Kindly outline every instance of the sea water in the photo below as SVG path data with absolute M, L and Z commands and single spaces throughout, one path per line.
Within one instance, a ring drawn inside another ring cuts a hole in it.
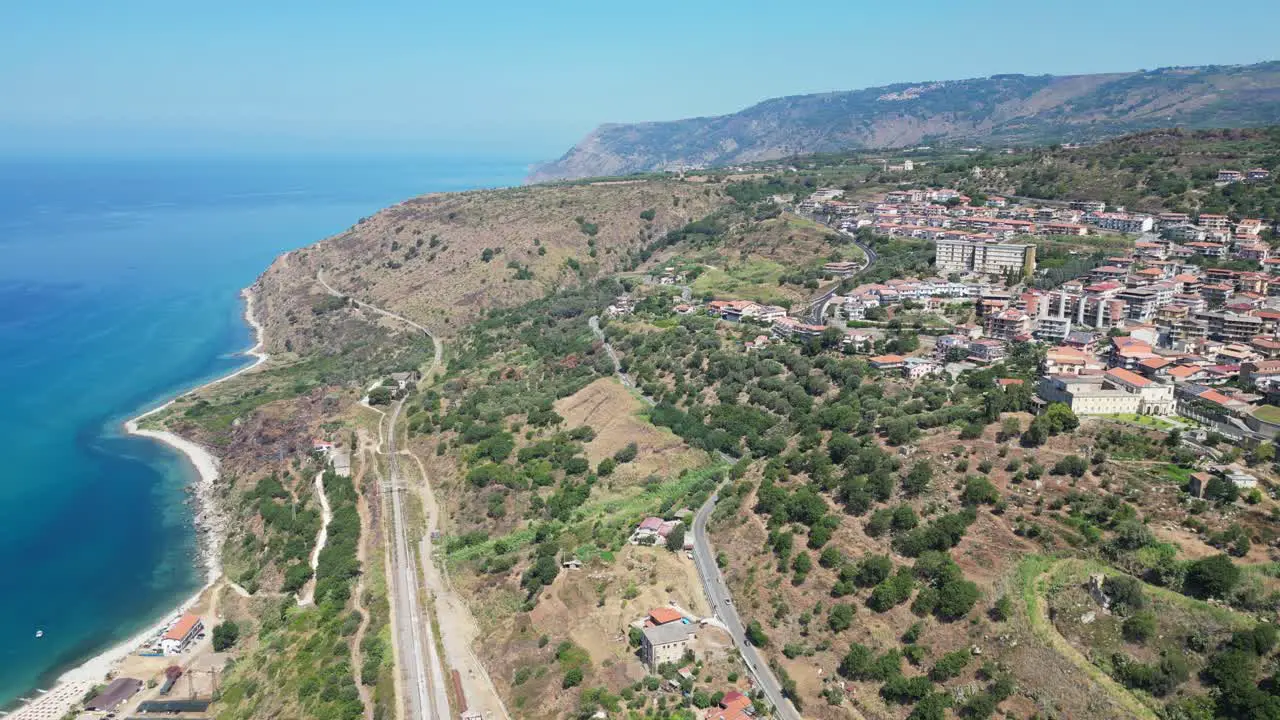
M 146 407 L 250 362 L 242 352 L 253 343 L 239 294 L 280 253 L 338 233 L 379 208 L 422 192 L 517 184 L 526 164 L 515 160 L 440 158 L 288 158 L 210 159 L 0 159 L 0 708 L 53 682 L 60 673 L 126 639 L 161 618 L 204 583 L 186 488 L 195 471 L 181 454 L 150 440 L 122 435 L 120 423 Z

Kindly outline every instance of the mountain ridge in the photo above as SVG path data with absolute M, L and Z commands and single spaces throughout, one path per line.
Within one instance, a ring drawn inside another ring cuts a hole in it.
M 1280 114 L 1280 60 L 1254 64 L 1174 67 L 1128 72 L 1066 75 L 999 74 L 984 78 L 898 83 L 877 87 L 770 98 L 734 113 L 668 121 L 602 124 L 558 159 L 533 166 L 529 183 L 773 160 L 799 154 L 873 148 L 893 149 L 920 144 L 963 141 L 1013 144 L 1096 140 L 1139 130 L 1173 126 L 1196 128 L 1257 126 L 1272 123 Z

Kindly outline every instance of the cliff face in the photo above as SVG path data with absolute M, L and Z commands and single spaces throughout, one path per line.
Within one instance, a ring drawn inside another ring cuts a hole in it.
M 944 141 L 1023 143 L 1090 140 L 1155 127 L 1245 127 L 1272 124 L 1280 114 L 1280 61 L 1247 66 L 1212 66 L 1125 73 L 1066 76 L 1002 75 L 970 80 L 901 84 L 853 91 L 775 98 L 730 115 L 665 122 L 602 125 L 559 159 L 535 167 L 528 180 L 534 182 L 771 160 L 798 154 L 862 148 L 894 148 Z
M 282 256 L 260 277 L 255 287 L 271 353 L 311 354 L 336 350 L 336 343 L 349 342 L 358 325 L 366 327 L 377 317 L 357 316 L 316 282 L 318 273 L 337 291 L 406 316 L 448 337 L 488 308 L 509 306 L 544 296 L 548 291 L 607 275 L 628 263 L 635 253 L 667 232 L 708 214 L 713 207 L 727 201 L 718 186 L 673 180 L 648 180 L 584 185 L 547 186 L 429 195 L 409 200 L 364 219 L 344 233 Z

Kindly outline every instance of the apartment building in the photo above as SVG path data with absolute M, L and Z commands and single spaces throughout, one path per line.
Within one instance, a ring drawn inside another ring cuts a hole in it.
M 1036 268 L 1035 256 L 1036 250 L 1035 245 L 976 241 L 971 239 L 949 239 L 936 242 L 936 266 L 940 272 L 968 272 L 992 275 L 1021 274 L 1030 276 Z
M 987 316 L 984 321 L 986 336 L 1007 341 L 1020 337 L 1030 335 L 1032 327 L 1031 317 L 1019 310 L 1011 309 L 995 313 Z
M 1227 342 L 1247 343 L 1254 337 L 1262 333 L 1264 322 L 1262 318 L 1255 316 L 1223 311 L 1217 312 L 1206 311 L 1197 313 L 1196 319 L 1202 321 L 1206 324 L 1207 336 L 1211 339 Z
M 1125 233 L 1140 233 L 1152 231 L 1156 222 L 1151 216 L 1127 213 L 1093 212 L 1085 216 L 1085 222 L 1101 229 Z

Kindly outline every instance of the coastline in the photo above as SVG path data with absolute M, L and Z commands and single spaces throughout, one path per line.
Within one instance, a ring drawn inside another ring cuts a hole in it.
M 195 506 L 193 519 L 202 563 L 206 572 L 205 584 L 190 597 L 142 631 L 60 675 L 57 682 L 48 692 L 13 710 L 7 716 L 8 720 L 23 720 L 27 717 L 62 717 L 83 698 L 84 689 L 103 680 L 150 638 L 162 631 L 173 619 L 198 603 L 202 596 L 217 584 L 222 576 L 220 551 L 226 528 L 226 517 L 216 500 L 214 492 L 219 474 L 219 459 L 201 445 L 171 432 L 143 429 L 139 427 L 141 421 L 170 407 L 177 398 L 226 381 L 259 367 L 269 359 L 265 349 L 264 328 L 254 314 L 254 294 L 247 288 L 240 292 L 245 301 L 244 320 L 255 332 L 255 345 L 241 353 L 254 358 L 252 363 L 183 393 L 124 422 L 123 427 L 127 434 L 151 439 L 169 446 L 183 455 L 196 471 L 197 477 L 190 486 Z

